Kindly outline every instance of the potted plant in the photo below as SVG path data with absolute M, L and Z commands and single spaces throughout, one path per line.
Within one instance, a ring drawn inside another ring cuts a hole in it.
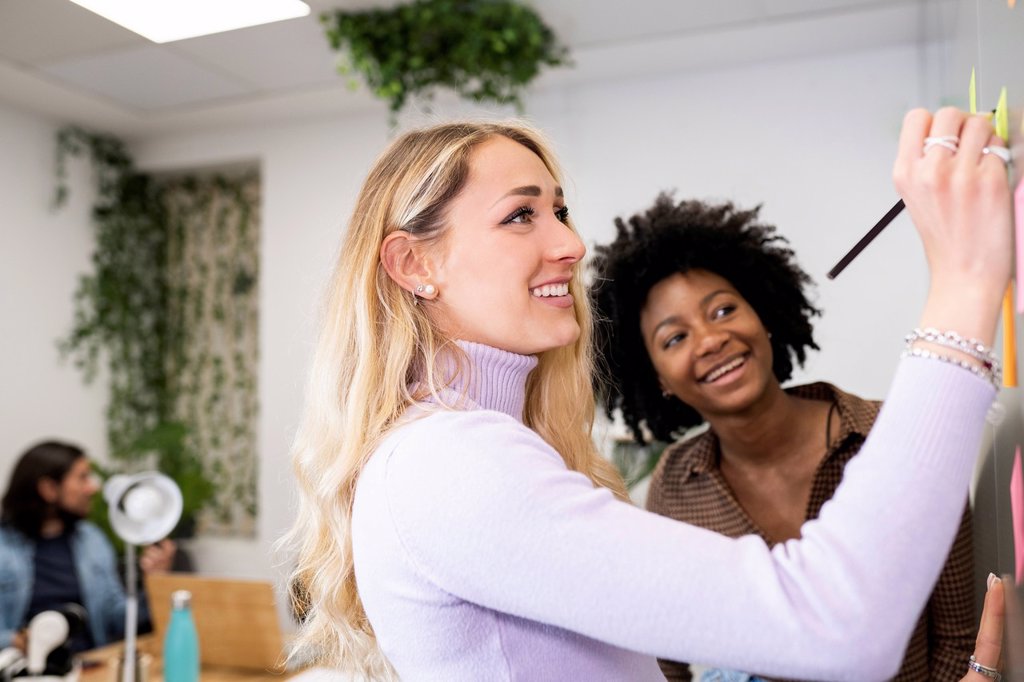
M 544 66 L 555 67 L 569 65 L 568 50 L 534 10 L 513 0 L 417 0 L 389 8 L 358 11 L 335 10 L 320 16 L 332 49 L 343 52 L 338 69 L 343 74 L 360 76 L 374 95 L 388 102 L 393 120 L 411 96 L 429 99 L 436 88 L 446 88 L 471 101 L 514 105 L 522 110 L 521 93 Z

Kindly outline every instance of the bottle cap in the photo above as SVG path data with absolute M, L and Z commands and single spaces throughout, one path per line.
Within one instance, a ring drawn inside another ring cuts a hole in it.
M 177 590 L 172 593 L 171 598 L 173 608 L 178 609 L 188 608 L 190 605 L 192 596 L 190 591 L 186 590 Z

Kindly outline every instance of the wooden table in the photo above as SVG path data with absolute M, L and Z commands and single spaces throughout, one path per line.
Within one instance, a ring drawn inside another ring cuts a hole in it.
M 120 642 L 83 653 L 83 660 L 100 664 L 87 667 L 82 671 L 81 682 L 114 682 L 116 660 L 121 656 L 125 646 Z M 279 682 L 293 676 L 295 672 L 281 672 L 250 670 L 245 669 L 203 666 L 201 673 L 201 682 Z M 160 656 L 160 643 L 151 635 L 139 637 L 138 648 L 140 654 L 147 654 L 152 657 L 152 664 L 147 679 L 137 682 L 163 682 L 162 663 Z

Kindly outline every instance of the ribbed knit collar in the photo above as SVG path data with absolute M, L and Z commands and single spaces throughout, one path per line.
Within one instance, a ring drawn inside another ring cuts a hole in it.
M 535 356 L 520 355 L 481 344 L 462 340 L 455 342 L 465 353 L 470 365 L 461 369 L 450 385 L 451 394 L 444 396 L 447 400 L 451 396 L 456 404 L 464 405 L 463 397 L 469 401 L 469 408 L 492 410 L 504 413 L 519 421 L 523 421 L 527 377 L 539 362 Z

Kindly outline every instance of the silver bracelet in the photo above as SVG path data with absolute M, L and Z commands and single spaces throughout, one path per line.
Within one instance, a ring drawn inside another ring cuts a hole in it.
M 908 348 L 902 353 L 901 357 L 914 357 L 937 360 L 949 363 L 960 367 L 973 373 L 977 376 L 989 382 L 999 391 L 1001 383 L 1001 373 L 997 369 L 991 369 L 986 367 L 982 367 L 970 362 L 924 349 L 918 348 Z
M 997 682 L 1001 681 L 1002 677 L 998 670 L 978 663 L 975 656 L 971 654 L 968 664 L 968 670 L 976 672 Z
M 960 351 L 980 361 L 983 365 L 996 371 L 1000 370 L 1000 364 L 992 350 L 976 339 L 970 338 L 965 339 L 954 331 L 943 331 L 933 328 L 916 328 L 904 338 L 909 348 L 915 340 L 925 341 Z

